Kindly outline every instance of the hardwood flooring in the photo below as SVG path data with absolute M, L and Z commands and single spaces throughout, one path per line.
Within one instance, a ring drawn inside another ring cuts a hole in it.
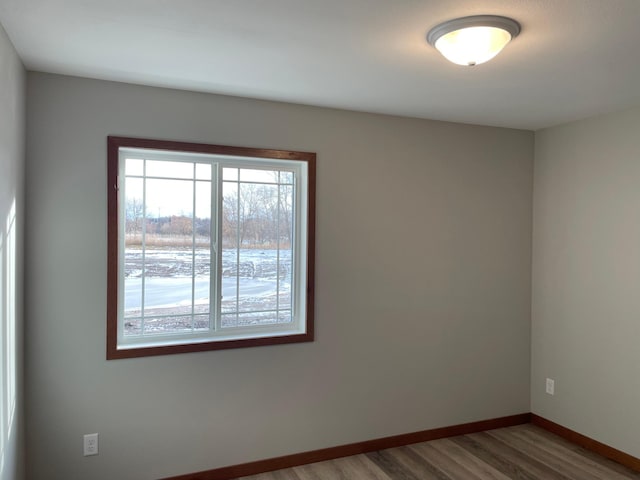
M 562 480 L 617 480 L 640 479 L 640 474 L 567 441 L 532 424 L 517 426 L 437 440 L 285 469 L 242 478 L 242 480 Z

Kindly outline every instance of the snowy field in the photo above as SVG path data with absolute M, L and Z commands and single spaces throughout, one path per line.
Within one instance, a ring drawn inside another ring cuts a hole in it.
M 125 259 L 125 334 L 142 334 L 141 308 L 144 301 L 145 333 L 172 333 L 208 328 L 211 289 L 210 280 L 210 254 L 208 249 L 197 249 L 194 257 L 190 249 L 150 249 L 146 251 L 144 262 L 145 275 L 143 288 L 142 272 L 143 268 L 142 250 L 127 247 Z M 280 318 L 276 318 L 275 313 L 242 313 L 286 308 L 291 303 L 291 252 L 287 250 L 278 250 L 242 249 L 238 250 L 222 250 L 222 326 L 246 325 L 260 323 L 280 323 L 288 320 L 288 311 L 281 312 Z M 192 327 L 192 304 L 195 322 Z

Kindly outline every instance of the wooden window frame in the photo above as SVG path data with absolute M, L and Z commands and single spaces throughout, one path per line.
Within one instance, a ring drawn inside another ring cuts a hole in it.
M 108 186 L 107 201 L 108 205 L 107 218 L 107 313 L 106 360 L 239 348 L 314 341 L 314 274 L 315 252 L 315 153 L 294 151 L 229 146 L 114 136 L 107 136 L 107 182 Z M 304 328 L 304 333 L 287 334 L 250 338 L 227 339 L 207 341 L 195 339 L 193 343 L 182 343 L 165 345 L 118 347 L 118 289 L 120 279 L 119 262 L 119 216 L 120 212 L 118 187 L 119 183 L 120 161 L 119 156 L 120 148 L 135 148 L 218 155 L 249 158 L 302 161 L 307 164 L 306 261 L 306 294 Z

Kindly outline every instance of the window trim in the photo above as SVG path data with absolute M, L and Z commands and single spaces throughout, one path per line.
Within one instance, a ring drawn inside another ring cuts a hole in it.
M 304 342 L 314 341 L 314 275 L 315 253 L 315 153 L 294 151 L 231 146 L 114 136 L 107 136 L 107 309 L 106 354 L 107 360 L 237 348 Z M 119 151 L 120 147 L 166 150 L 190 153 L 199 153 L 237 157 L 248 157 L 281 160 L 292 160 L 307 162 L 307 221 L 306 244 L 307 251 L 306 272 L 306 305 L 305 332 L 301 333 L 226 340 L 205 341 L 196 337 L 192 343 L 118 348 L 118 299 L 119 273 L 119 197 L 118 193 L 119 159 Z

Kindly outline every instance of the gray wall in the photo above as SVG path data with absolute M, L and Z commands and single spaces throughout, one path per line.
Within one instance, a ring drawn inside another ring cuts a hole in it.
M 28 232 L 26 266 L 27 322 L 28 479 L 151 479 L 375 438 L 529 411 L 531 253 L 533 132 L 435 122 L 176 91 L 33 73 L 28 76 Z M 112 134 L 317 152 L 316 342 L 312 343 L 113 361 L 105 361 L 106 246 L 106 136 Z M 82 458 L 81 435 L 100 432 L 100 456 Z
M 639 295 L 640 275 L 640 139 L 640 109 L 636 109 L 586 120 L 537 132 L 535 145 L 533 294 L 532 317 L 532 411 L 549 419 L 640 458 L 640 347 Z M 555 378 L 555 396 L 544 394 L 545 377 Z
M 25 123 L 25 70 L 4 30 L 0 24 L 0 480 L 13 480 L 23 478 L 23 426 L 24 422 L 22 386 L 23 356 L 23 289 L 22 264 L 24 213 Z

